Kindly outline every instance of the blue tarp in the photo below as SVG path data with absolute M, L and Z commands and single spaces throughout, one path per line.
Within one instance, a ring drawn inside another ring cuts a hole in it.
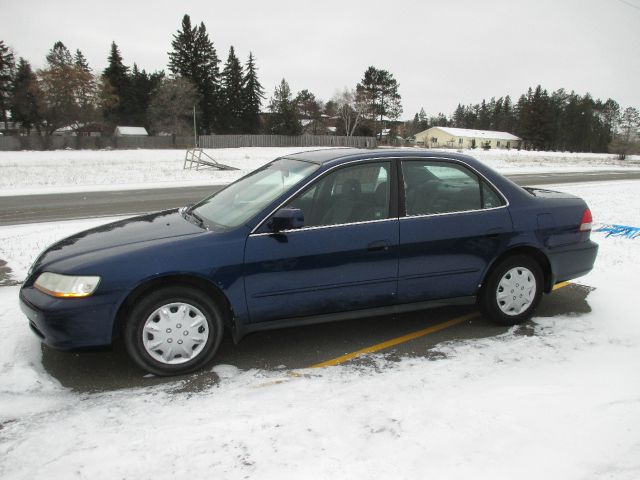
M 600 225 L 597 229 L 593 231 L 600 233 L 606 233 L 605 238 L 613 236 L 614 237 L 622 237 L 626 238 L 633 239 L 640 237 L 640 228 L 636 227 L 620 225 L 612 224 Z

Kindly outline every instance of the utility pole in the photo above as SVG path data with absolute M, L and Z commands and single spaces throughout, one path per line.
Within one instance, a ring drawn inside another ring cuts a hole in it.
M 193 110 L 193 114 L 194 132 L 194 148 L 198 148 L 197 135 L 196 114 L 196 107 L 194 104 Z

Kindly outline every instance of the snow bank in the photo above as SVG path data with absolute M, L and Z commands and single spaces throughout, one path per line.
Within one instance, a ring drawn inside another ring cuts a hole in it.
M 331 478 L 563 479 L 601 478 L 635 480 L 640 473 L 640 383 L 637 370 L 640 363 L 640 326 L 635 299 L 637 294 L 640 241 L 594 236 L 601 246 L 596 271 L 584 280 L 596 289 L 587 298 L 591 313 L 536 319 L 496 337 L 448 342 L 434 348 L 441 355 L 393 361 L 384 355 L 374 356 L 375 368 L 355 365 L 292 372 L 256 370 L 241 371 L 230 365 L 218 365 L 211 370 L 220 381 L 198 392 L 180 393 L 181 379 L 159 386 L 80 395 L 62 387 L 41 367 L 38 345 L 17 308 L 17 287 L 0 288 L 0 440 L 1 478 L 159 478 L 194 477 L 282 479 Z M 640 225 L 639 182 L 562 186 L 557 189 L 574 191 L 587 199 L 597 220 Z M 64 222 L 56 232 L 47 224 L 0 228 L 1 258 L 7 258 L 19 279 L 41 244 L 88 226 L 83 222 Z

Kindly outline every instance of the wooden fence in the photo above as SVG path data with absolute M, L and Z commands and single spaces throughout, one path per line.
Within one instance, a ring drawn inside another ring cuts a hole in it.
M 179 137 L 165 136 L 143 137 L 89 136 L 15 136 L 1 135 L 0 140 L 0 150 L 48 150 L 71 149 L 170 149 L 175 148 L 184 149 L 193 147 L 194 137 Z
M 97 137 L 85 136 L 18 136 L 0 135 L 0 150 L 44 150 L 79 149 L 185 149 L 194 147 L 194 138 L 187 136 L 165 136 L 131 137 L 101 136 Z M 376 137 L 357 137 L 306 135 L 298 136 L 264 135 L 206 135 L 199 137 L 199 147 L 204 148 L 270 147 L 341 147 L 372 148 L 376 147 Z
M 351 137 L 345 136 L 309 135 L 294 136 L 274 135 L 207 135 L 199 137 L 199 147 L 204 148 L 226 148 L 249 147 L 339 147 L 372 148 L 376 147 L 376 141 L 375 137 L 367 137 L 355 136 Z

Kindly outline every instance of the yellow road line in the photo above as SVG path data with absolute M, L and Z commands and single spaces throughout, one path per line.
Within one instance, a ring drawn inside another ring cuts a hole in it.
M 561 282 L 554 285 L 552 289 L 554 291 L 567 286 L 571 285 L 571 282 L 567 281 L 563 282 Z
M 431 334 L 456 325 L 481 315 L 477 312 L 473 312 L 436 325 L 399 337 L 368 347 L 310 366 L 309 368 L 321 368 L 331 366 L 335 366 L 365 355 L 389 348 L 412 340 L 424 336 Z M 571 282 L 565 281 L 554 285 L 552 290 L 557 290 L 571 285 Z
M 308 368 L 319 368 L 338 365 L 361 356 L 389 348 L 402 343 L 451 327 L 481 315 L 477 312 L 473 312 L 445 322 L 437 324 L 427 328 L 399 337 L 368 347 L 346 354 L 336 358 L 313 365 Z

